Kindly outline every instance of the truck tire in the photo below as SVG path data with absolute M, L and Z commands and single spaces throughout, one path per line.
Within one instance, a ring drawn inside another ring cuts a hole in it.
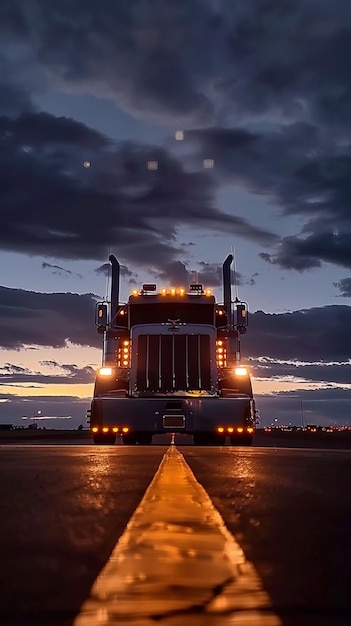
M 232 435 L 234 436 L 230 436 L 230 442 L 232 446 L 251 446 L 253 438 L 252 435 L 247 435 L 243 436 L 237 435 Z
M 138 444 L 141 445 L 151 445 L 152 441 L 152 433 L 146 432 L 143 432 L 139 433 L 137 438 L 138 440 Z
M 94 434 L 93 438 L 94 444 L 99 445 L 115 445 L 116 441 L 116 435 L 106 434 Z
M 127 433 L 122 435 L 123 444 L 126 445 L 136 445 L 137 443 L 137 433 Z
M 211 445 L 217 446 L 221 446 L 225 445 L 225 435 L 221 434 L 215 434 L 214 436 L 213 434 L 210 441 Z
M 193 434 L 193 442 L 195 446 L 204 446 L 209 445 L 211 441 L 211 437 L 209 433 L 197 432 Z

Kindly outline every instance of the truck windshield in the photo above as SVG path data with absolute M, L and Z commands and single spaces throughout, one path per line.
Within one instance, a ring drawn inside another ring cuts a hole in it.
M 178 320 L 182 323 L 205 324 L 214 324 L 215 310 L 213 304 L 168 302 L 160 303 L 145 303 L 130 305 L 130 323 L 131 327 L 137 324 L 160 323 L 166 323 L 170 320 Z

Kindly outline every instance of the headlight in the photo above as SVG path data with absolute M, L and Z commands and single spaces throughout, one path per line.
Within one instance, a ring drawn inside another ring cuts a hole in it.
M 247 374 L 248 373 L 246 368 L 244 367 L 238 367 L 236 368 L 235 369 L 235 375 L 240 376 L 246 376 Z
M 110 367 L 103 367 L 99 369 L 99 375 L 104 376 L 111 376 L 112 374 L 112 368 Z

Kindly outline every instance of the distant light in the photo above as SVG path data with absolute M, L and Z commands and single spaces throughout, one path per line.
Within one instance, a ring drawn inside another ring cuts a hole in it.
M 147 164 L 148 169 L 151 170 L 158 170 L 158 161 L 148 161 Z
M 90 168 L 91 164 L 91 162 L 89 161 L 84 161 L 83 166 L 86 168 Z
M 177 130 L 179 131 L 176 131 L 175 135 L 175 139 L 179 141 L 182 141 L 184 139 L 184 135 L 183 131 Z
M 207 169 L 215 167 L 214 166 L 214 160 L 212 159 L 204 159 L 203 162 L 203 167 Z

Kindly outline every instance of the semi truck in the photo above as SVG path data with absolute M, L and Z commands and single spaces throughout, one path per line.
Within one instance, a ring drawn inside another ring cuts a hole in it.
M 154 283 L 143 284 L 141 289 L 134 289 L 125 305 L 119 302 L 120 278 L 120 265 L 115 256 L 110 254 L 109 260 L 112 268 L 110 301 L 97 302 L 95 326 L 102 337 L 102 366 L 97 370 L 93 396 L 89 413 L 90 428 L 95 444 L 115 445 L 117 437 L 122 437 L 123 444 L 151 445 L 154 434 L 181 433 L 192 436 L 194 445 L 223 445 L 227 440 L 232 445 L 251 445 L 256 421 L 255 403 L 248 368 L 241 363 L 240 348 L 240 335 L 246 332 L 248 321 L 247 304 L 236 297 L 232 302 L 232 271 L 233 255 L 229 254 L 222 265 L 223 287 L 223 304 L 218 304 L 211 290 L 196 282 L 190 284 L 189 289 L 172 287 L 158 289 Z

